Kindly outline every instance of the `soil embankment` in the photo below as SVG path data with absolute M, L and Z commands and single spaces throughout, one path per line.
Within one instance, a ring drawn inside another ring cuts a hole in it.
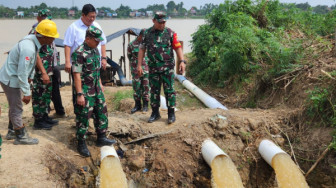
M 315 150 L 315 158 L 320 151 L 315 148 L 325 148 L 326 144 L 330 142 L 331 136 L 327 134 L 328 130 L 320 128 L 310 132 L 301 142 L 295 142 L 289 148 L 289 143 L 298 138 L 290 138 L 298 130 L 294 127 L 289 126 L 290 118 L 296 113 L 294 109 L 278 107 L 267 110 L 259 109 L 232 109 L 225 111 L 217 109 L 197 108 L 183 108 L 176 112 L 177 122 L 168 126 L 166 111 L 161 111 L 162 119 L 150 124 L 146 122 L 151 112 L 143 113 L 129 114 L 129 110 L 133 105 L 133 100 L 122 100 L 119 111 L 109 111 L 109 135 L 119 141 L 115 146 L 119 155 L 124 170 L 130 183 L 139 187 L 211 187 L 211 175 L 209 166 L 204 161 L 200 152 L 202 142 L 209 137 L 231 157 L 239 172 L 245 187 L 277 187 L 273 170 L 260 156 L 257 150 L 260 139 L 271 139 L 292 155 L 292 148 L 303 171 L 307 171 L 313 163 L 302 160 L 298 157 L 306 154 L 305 150 Z M 10 141 L 4 140 L 1 153 L 0 166 L 0 187 L 16 186 L 21 187 L 95 187 L 100 160 L 100 148 L 96 147 L 94 143 L 96 138 L 92 121 L 90 125 L 90 134 L 87 140 L 92 157 L 86 159 L 79 156 L 76 150 L 75 131 L 75 125 L 71 97 L 71 88 L 67 86 L 61 89 L 61 93 L 68 117 L 60 120 L 59 124 L 50 131 L 41 131 L 32 129 L 33 122 L 31 104 L 24 106 L 24 120 L 27 124 L 30 135 L 39 139 L 40 143 L 34 146 L 16 146 Z M 324 162 L 309 176 L 308 181 L 312 187 L 319 187 L 317 183 L 332 187 L 336 180 L 322 172 L 328 163 Z M 0 134 L 5 136 L 8 122 L 5 95 L 1 94 L 0 103 L 3 110 L 0 123 Z M 112 94 L 119 90 L 131 90 L 131 87 L 106 87 L 107 101 L 111 100 Z M 151 138 L 140 140 L 148 135 L 152 136 Z M 226 116 L 227 120 L 221 118 Z M 333 160 L 329 156 L 328 160 Z

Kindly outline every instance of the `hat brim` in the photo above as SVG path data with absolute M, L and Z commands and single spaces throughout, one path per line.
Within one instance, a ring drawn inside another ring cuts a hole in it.
M 159 18 L 161 19 L 156 19 L 157 21 L 161 23 L 162 22 L 166 22 L 167 20 L 167 18 Z
M 100 42 L 104 40 L 102 37 L 97 37 L 99 38 L 93 38 L 97 41 Z

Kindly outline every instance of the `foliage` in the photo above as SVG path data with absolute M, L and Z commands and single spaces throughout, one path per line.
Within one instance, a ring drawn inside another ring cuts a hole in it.
M 119 8 L 116 9 L 116 11 L 118 15 L 118 17 L 129 17 L 129 13 L 132 11 L 129 6 L 124 6 L 121 4 Z
M 281 34 L 283 30 L 272 27 L 264 28 L 259 27 L 259 20 L 255 18 L 259 12 L 264 2 L 260 2 L 260 4 L 254 5 L 250 0 L 239 0 L 234 2 L 228 1 L 216 8 L 212 12 L 207 18 L 207 24 L 201 26 L 197 32 L 193 34 L 192 41 L 193 48 L 193 53 L 196 58 L 197 66 L 190 66 L 188 70 L 188 76 L 194 78 L 195 82 L 200 84 L 210 83 L 222 87 L 228 79 L 235 76 L 242 81 L 245 76 L 258 72 L 265 63 L 271 68 L 270 73 L 276 74 L 279 70 L 287 67 L 296 62 L 300 55 L 298 49 L 302 46 L 292 44 L 289 47 L 283 43 Z M 279 5 L 278 1 L 270 1 L 270 9 L 265 10 L 268 12 L 276 11 Z M 269 17 L 277 22 L 275 18 Z
M 308 91 L 309 95 L 306 106 L 307 112 L 307 113 L 312 119 L 312 121 L 316 121 L 321 122 L 324 124 L 322 125 L 336 127 L 336 98 L 335 100 L 336 91 L 335 89 L 332 85 L 326 88 L 318 87 L 317 87 L 313 90 Z M 332 141 L 329 147 L 332 149 L 336 150 L 336 129 L 335 129 L 332 134 Z
M 177 108 L 181 110 L 181 109 L 183 110 L 185 108 L 203 108 L 205 107 L 203 103 L 192 94 L 186 90 L 184 86 L 180 83 L 179 82 L 175 82 L 175 87 L 174 85 L 178 97 L 176 98 L 177 102 Z
M 322 121 L 324 124 L 332 126 L 336 126 L 336 100 L 334 96 L 335 96 L 336 92 L 332 87 L 325 88 L 317 87 L 313 90 L 308 91 L 309 95 L 307 103 L 307 114 L 311 117 Z
M 133 96 L 133 90 L 126 90 L 124 91 L 118 91 L 115 93 L 114 94 L 112 98 L 112 105 L 114 106 L 114 110 L 116 110 L 120 108 L 120 101 L 127 98 L 132 98 Z

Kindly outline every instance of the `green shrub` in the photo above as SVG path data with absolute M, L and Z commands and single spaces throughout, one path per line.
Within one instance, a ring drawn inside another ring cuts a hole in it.
M 114 110 L 116 110 L 120 108 L 120 101 L 127 98 L 132 98 L 133 96 L 133 90 L 126 90 L 124 91 L 118 91 L 115 93 L 114 94 L 112 98 L 112 105 L 114 106 Z

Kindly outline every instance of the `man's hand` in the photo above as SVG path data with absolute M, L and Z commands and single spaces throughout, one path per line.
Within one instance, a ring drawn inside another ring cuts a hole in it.
M 84 107 L 85 105 L 85 99 L 83 95 L 79 96 L 77 96 L 77 104 Z
M 23 103 L 28 104 L 30 102 L 31 96 L 25 96 L 22 98 L 22 102 L 25 102 Z
M 102 59 L 101 61 L 101 65 L 103 70 L 106 70 L 107 62 L 107 60 L 106 59 Z
M 71 71 L 71 63 L 70 62 L 66 62 L 65 65 L 65 71 L 68 73 L 72 72 Z
M 47 73 L 42 73 L 42 78 L 43 84 L 47 85 L 48 84 L 50 83 L 50 79 Z
M 184 64 L 186 63 L 181 62 L 179 66 L 179 72 L 182 76 L 184 74 L 186 65 Z
M 143 74 L 143 70 L 141 66 L 137 66 L 137 72 L 139 77 L 141 77 Z

